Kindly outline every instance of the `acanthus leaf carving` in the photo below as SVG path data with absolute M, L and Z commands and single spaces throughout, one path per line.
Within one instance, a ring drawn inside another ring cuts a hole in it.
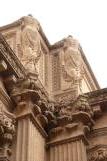
M 88 96 L 84 95 L 81 95 L 74 101 L 73 105 L 73 109 L 75 112 L 79 112 L 79 111 L 88 113 L 92 118 L 94 114 L 94 112 L 90 105 L 89 104 L 88 100 Z
M 0 159 L 3 158 L 4 158 L 4 156 L 8 158 L 11 154 L 11 148 L 13 140 L 15 133 L 15 116 L 11 113 L 6 110 L 5 109 L 3 104 L 0 100 L 0 150 L 1 148 L 0 153 Z
M 95 151 L 90 153 L 88 157 L 88 160 L 91 161 L 106 161 L 107 159 L 107 149 L 105 148 L 99 148 Z

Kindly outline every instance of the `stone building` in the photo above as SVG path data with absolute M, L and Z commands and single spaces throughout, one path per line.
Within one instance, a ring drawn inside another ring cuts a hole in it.
M 107 161 L 107 89 L 100 89 L 100 88 L 88 62 L 78 41 L 71 36 L 68 37 L 52 45 L 50 44 L 43 31 L 38 21 L 31 16 L 26 16 L 11 24 L 1 27 L 0 28 L 0 161 Z

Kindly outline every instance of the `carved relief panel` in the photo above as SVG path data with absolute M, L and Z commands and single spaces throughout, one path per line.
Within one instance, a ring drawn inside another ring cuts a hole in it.
M 38 32 L 39 28 L 39 24 L 33 17 L 29 16 L 25 17 L 22 18 L 21 32 L 22 30 L 21 37 L 22 45 L 23 55 L 21 59 L 21 60 L 23 64 L 27 70 L 28 73 L 37 73 L 37 69 L 36 66 L 40 58 L 42 53 L 41 51 L 41 47 L 40 38 Z
M 65 96 L 67 100 L 75 97 L 79 94 L 82 93 L 82 86 L 83 70 L 83 66 L 81 54 L 79 50 L 79 45 L 78 41 L 73 38 L 70 36 L 68 37 L 62 41 L 63 43 L 63 45 L 57 49 L 55 49 L 52 53 L 52 72 L 53 78 L 52 76 L 53 84 L 53 89 L 55 96 L 54 94 L 56 100 L 63 100 L 63 96 L 65 100 Z M 73 96 L 74 95 L 76 96 Z
M 45 84 L 49 82 L 48 81 L 44 79 L 48 79 L 48 73 L 47 69 L 48 65 L 48 58 L 46 46 L 41 37 L 40 32 L 39 34 L 40 25 L 38 21 L 32 17 L 30 16 L 26 16 L 28 17 L 24 17 L 20 20 L 22 21 L 21 26 L 21 40 L 22 52 L 23 52 L 21 60 L 28 73 L 30 73 L 37 74 L 39 79 L 43 85 L 47 85 Z
M 39 22 L 31 16 L 25 16 L 27 17 L 22 17 L 16 25 L 12 28 L 7 29 L 3 31 L 3 33 L 6 39 L 10 46 L 17 56 L 25 68 L 27 73 L 32 73 L 38 75 L 38 77 L 43 85 L 47 87 L 46 88 L 48 87 L 48 70 L 49 72 L 48 66 L 49 60 L 48 62 L 49 57 L 48 53 L 49 53 L 48 49 L 49 50 L 39 32 L 40 26 Z
M 66 90 L 72 88 L 75 84 L 79 84 L 79 85 L 81 84 L 82 70 L 82 60 L 81 55 L 79 51 L 79 43 L 74 39 L 70 36 L 68 38 L 64 40 L 64 45 L 62 49 L 60 51 L 61 67 L 61 82 L 62 86 L 61 87 L 62 90 Z

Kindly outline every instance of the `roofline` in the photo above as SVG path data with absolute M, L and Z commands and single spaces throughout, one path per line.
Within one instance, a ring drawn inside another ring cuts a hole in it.
M 98 89 L 101 89 L 99 84 L 97 80 L 91 67 L 85 55 L 81 46 L 79 47 L 81 48 L 79 48 L 83 59 L 88 68 L 88 70 L 89 70 L 92 77 Z
M 3 26 L 0 27 L 0 32 L 1 32 L 10 28 L 13 28 L 19 26 L 17 25 L 21 25 L 22 21 L 21 19 L 23 18 L 18 19 L 20 20 L 14 21 L 14 22 L 7 25 Z M 44 32 L 43 31 L 42 26 L 41 28 L 41 24 L 40 27 L 39 32 L 41 36 L 50 50 L 51 46 Z
M 107 88 L 103 88 L 103 89 L 93 91 L 85 93 L 85 95 L 88 95 L 90 99 L 91 98 L 96 97 L 102 94 L 106 94 L 107 96 Z

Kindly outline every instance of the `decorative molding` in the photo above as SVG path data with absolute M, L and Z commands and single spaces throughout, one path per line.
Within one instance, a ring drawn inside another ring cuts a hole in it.
M 18 77 L 24 77 L 26 75 L 25 70 L 23 66 L 20 62 L 16 55 L 15 55 L 13 51 L 9 46 L 2 35 L 0 33 L 0 49 L 1 55 L 4 60 L 5 62 L 6 60 L 7 65 L 8 63 L 11 69 L 12 69 L 14 74 Z
M 90 133 L 88 137 L 91 138 L 101 136 L 107 135 L 107 127 L 103 127 L 103 128 L 94 129 L 90 131 Z
M 57 53 L 51 56 L 52 60 L 52 73 L 53 87 L 53 91 L 56 91 L 60 89 L 60 67 L 59 63 L 60 65 L 59 58 L 59 54 Z
M 89 143 L 85 136 L 83 135 L 79 135 L 74 137 L 69 138 L 71 137 L 64 139 L 55 141 L 47 142 L 46 146 L 47 144 L 47 148 L 49 146 L 54 146 L 63 144 L 73 142 L 80 140 L 84 140 L 82 141 L 87 145 L 89 145 Z
M 107 159 L 107 146 L 100 145 L 99 147 L 98 145 L 93 148 L 95 149 L 91 148 L 90 150 L 92 151 L 88 152 L 88 161 L 106 161 Z M 92 150 L 93 149 L 93 152 Z
M 97 149 L 103 148 L 107 149 L 107 145 L 103 144 L 98 144 L 94 145 L 91 146 L 90 144 L 87 148 L 87 153 L 91 153 L 95 151 L 97 151 Z
M 89 102 L 91 106 L 92 106 L 103 103 L 103 102 L 107 102 L 107 88 L 104 88 L 104 89 L 93 91 L 85 94 L 86 96 L 87 94 L 89 98 Z
M 62 101 L 66 102 L 71 101 L 71 102 L 75 100 L 76 100 L 77 96 L 78 96 L 77 93 L 76 89 L 72 89 L 72 91 L 67 91 L 56 93 L 54 94 L 54 98 L 56 102 L 64 102 Z

